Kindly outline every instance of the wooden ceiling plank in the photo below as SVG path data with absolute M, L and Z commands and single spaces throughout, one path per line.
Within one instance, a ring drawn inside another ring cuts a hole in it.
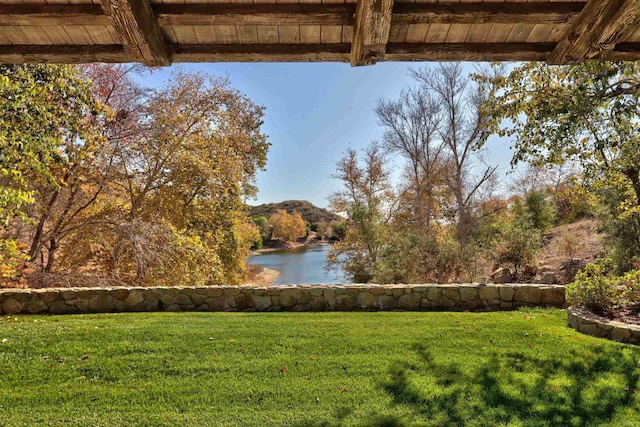
M 121 45 L 11 45 L 7 46 L 0 46 L 0 62 L 17 64 L 38 62 L 55 63 L 74 63 L 103 62 L 114 63 L 127 62 L 129 59 Z
M 371 65 L 376 63 L 378 59 L 384 58 L 385 53 L 390 34 L 393 0 L 358 0 L 356 8 L 355 22 L 353 36 L 353 41 L 351 47 L 350 64 L 354 66 Z
M 584 6 L 584 2 L 576 2 L 565 1 L 552 3 L 467 3 L 398 3 L 394 4 L 392 23 L 397 24 L 437 23 L 445 24 L 511 23 L 522 22 L 531 24 L 540 23 L 565 23 L 570 21 L 578 15 Z
M 102 0 L 102 7 L 106 14 L 111 17 L 113 24 L 121 38 L 122 43 L 125 49 L 131 56 L 135 60 L 151 66 L 170 65 L 172 61 L 164 38 L 148 0 Z
M 549 56 L 547 62 L 554 64 L 560 64 L 576 62 L 598 57 L 605 58 L 610 52 L 614 50 L 615 46 L 621 39 L 626 30 L 640 20 L 640 0 L 590 0 L 585 6 L 583 10 Z
M 398 61 L 410 61 L 414 60 L 425 61 L 505 61 L 524 60 L 537 61 L 544 60 L 555 46 L 553 43 L 429 43 L 404 44 L 388 43 L 385 60 Z
M 164 26 L 173 25 L 354 25 L 355 5 L 338 4 L 276 4 L 192 4 L 186 5 L 168 4 L 154 5 L 154 10 L 160 24 Z
M 171 54 L 177 61 L 186 62 L 284 62 L 348 62 L 350 54 L 350 44 L 346 43 L 322 44 L 293 44 L 274 43 L 270 44 L 254 44 L 232 45 L 225 44 L 207 45 L 170 45 Z
M 357 7 L 355 3 L 332 4 L 323 3 L 301 4 L 249 4 L 155 4 L 153 9 L 161 25 L 312 25 L 354 25 L 354 16 Z M 563 1 L 554 3 L 397 3 L 393 6 L 391 21 L 395 24 L 425 24 L 430 23 L 453 24 L 507 23 L 525 22 L 530 24 L 541 23 L 567 23 L 577 16 L 583 8 L 584 2 Z
M 619 43 L 615 46 L 614 50 L 609 53 L 607 59 L 615 61 L 630 60 L 640 60 L 640 42 L 625 42 L 623 43 Z
M 61 4 L 0 4 L 0 26 L 50 26 L 73 25 L 94 25 L 98 26 L 111 24 L 110 19 L 104 14 L 100 5 L 88 4 L 75 4 L 71 5 Z

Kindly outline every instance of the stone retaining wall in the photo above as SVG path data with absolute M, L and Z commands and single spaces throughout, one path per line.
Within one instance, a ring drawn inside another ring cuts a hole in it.
M 508 310 L 523 306 L 548 306 L 563 307 L 565 303 L 565 286 L 537 285 L 492 285 L 462 284 L 458 285 L 304 285 L 259 287 L 255 286 L 118 288 L 0 289 L 0 314 L 63 314 L 109 312 L 183 311 L 309 311 L 442 310 L 463 310 L 486 311 Z
M 573 306 L 568 309 L 568 320 L 569 326 L 585 334 L 614 341 L 640 345 L 640 325 L 636 325 L 610 320 L 601 316 L 596 315 L 581 307 Z

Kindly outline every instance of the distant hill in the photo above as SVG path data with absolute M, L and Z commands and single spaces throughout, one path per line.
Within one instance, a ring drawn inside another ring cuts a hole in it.
M 329 222 L 336 220 L 339 221 L 344 219 L 341 217 L 326 210 L 327 209 L 320 208 L 307 201 L 299 200 L 291 200 L 278 203 L 272 203 L 255 206 L 249 206 L 251 217 L 257 217 L 262 216 L 268 218 L 278 210 L 283 209 L 289 213 L 298 212 L 304 220 L 310 223 L 317 223 L 322 221 Z

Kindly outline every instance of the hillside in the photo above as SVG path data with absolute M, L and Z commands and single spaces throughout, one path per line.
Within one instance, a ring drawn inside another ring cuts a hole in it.
M 277 203 L 272 203 L 255 206 L 249 206 L 251 217 L 257 217 L 262 216 L 268 218 L 278 210 L 283 209 L 289 213 L 298 212 L 304 220 L 310 223 L 317 223 L 323 221 L 327 222 L 344 220 L 341 217 L 326 210 L 327 209 L 320 208 L 307 201 L 299 200 L 290 200 Z
M 539 268 L 544 271 L 549 271 L 554 273 L 558 279 L 559 283 L 564 284 L 573 280 L 575 273 L 586 264 L 593 262 L 598 258 L 604 256 L 605 252 L 604 241 L 605 235 L 598 232 L 597 221 L 590 219 L 584 219 L 574 223 L 561 225 L 553 228 L 546 233 L 543 240 L 544 245 L 538 258 Z

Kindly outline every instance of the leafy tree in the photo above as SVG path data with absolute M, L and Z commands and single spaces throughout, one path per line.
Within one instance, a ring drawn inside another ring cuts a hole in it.
M 388 241 L 389 207 L 395 197 L 389 182 L 389 171 L 385 166 L 384 157 L 379 146 L 372 144 L 363 151 L 361 160 L 356 151 L 350 150 L 339 160 L 334 177 L 342 182 L 344 189 L 330 195 L 330 205 L 334 211 L 346 214 L 348 218 L 348 227 L 345 237 L 333 246 L 329 255 L 330 262 L 340 263 L 356 282 L 367 282 L 375 277 L 381 262 L 381 257 Z
M 498 265 L 503 265 L 505 264 L 513 266 L 516 274 L 520 268 L 525 265 L 534 263 L 537 254 L 541 247 L 541 234 L 539 230 L 531 226 L 529 222 L 520 220 L 516 217 L 509 221 L 502 224 L 499 232 L 494 251 L 495 260 Z
M 492 96 L 485 105 L 485 112 L 492 117 L 491 129 L 498 134 L 515 137 L 513 164 L 527 160 L 535 165 L 560 164 L 575 162 L 581 166 L 583 177 L 582 184 L 597 194 L 603 204 L 608 207 L 610 216 L 607 224 L 619 257 L 618 261 L 623 269 L 629 269 L 634 257 L 640 256 L 640 144 L 640 134 L 636 131 L 640 116 L 639 102 L 640 90 L 640 65 L 636 62 L 617 62 L 589 61 L 583 63 L 564 66 L 551 66 L 541 63 L 527 63 L 516 68 L 507 77 L 479 78 L 494 85 Z
M 68 284 L 101 280 L 121 284 L 172 284 L 183 281 L 195 284 L 238 283 L 244 279 L 246 251 L 259 236 L 259 232 L 246 215 L 243 200 L 255 194 L 255 171 L 264 167 L 269 144 L 261 131 L 263 110 L 230 86 L 227 80 L 177 70 L 165 87 L 151 90 L 143 87 L 132 78 L 133 73 L 144 71 L 139 66 L 94 64 L 82 68 L 62 66 L 4 66 L 0 88 L 0 145 L 0 194 L 4 244 L 0 263 L 15 268 L 17 262 L 5 259 L 28 241 L 30 261 L 40 265 L 42 284 Z M 7 238 L 18 240 L 20 245 L 7 244 Z M 8 269 L 0 269 L 6 277 Z
M 306 224 L 299 213 L 295 212 L 291 215 L 284 210 L 279 210 L 274 214 L 273 214 L 269 220 L 269 227 L 271 231 L 272 238 L 288 242 L 292 242 L 301 237 L 305 236 L 307 231 Z
M 535 190 L 528 193 L 525 198 L 524 204 L 526 217 L 521 219 L 528 221 L 532 227 L 543 232 L 547 230 L 553 226 L 555 222 L 555 208 L 552 203 L 550 195 L 543 191 L 535 191 Z
M 345 238 L 347 234 L 348 229 L 348 225 L 347 222 L 343 221 L 335 221 L 331 223 L 332 233 L 332 238 L 339 241 Z
M 118 209 L 109 213 L 111 235 L 101 251 L 116 257 L 115 248 L 119 248 L 122 235 L 116 229 L 123 224 L 139 221 L 155 223 L 160 217 L 181 234 L 199 236 L 205 246 L 217 255 L 212 258 L 220 260 L 221 276 L 226 283 L 237 283 L 244 278 L 244 260 L 247 250 L 256 239 L 256 231 L 245 214 L 242 199 L 255 195 L 255 173 L 264 166 L 269 145 L 261 131 L 263 109 L 229 86 L 228 80 L 177 70 L 165 87 L 146 91 L 131 79 L 130 75 L 135 69 L 118 65 L 90 68 L 96 90 L 105 104 L 113 103 L 114 117 L 105 124 L 105 130 L 113 148 L 116 173 L 114 183 L 120 203 Z
M 17 225 L 12 219 L 20 217 L 35 225 L 27 253 L 30 260 L 39 262 L 43 271 L 50 272 L 55 258 L 55 254 L 67 232 L 76 225 L 78 216 L 93 204 L 102 188 L 100 178 L 96 172 L 96 156 L 103 142 L 95 127 L 96 117 L 102 108 L 93 97 L 90 86 L 82 77 L 76 67 L 51 65 L 0 65 L 0 221 L 5 228 L 4 237 L 9 240 L 0 245 L 5 248 L 16 248 L 6 227 Z

